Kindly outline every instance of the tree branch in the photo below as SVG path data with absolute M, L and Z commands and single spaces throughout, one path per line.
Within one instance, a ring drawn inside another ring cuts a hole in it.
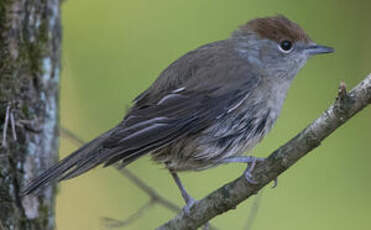
M 346 92 L 346 88 L 344 83 L 340 84 L 338 95 L 334 104 L 329 107 L 321 116 L 292 139 L 272 153 L 264 162 L 257 164 L 252 174 L 254 180 L 260 182 L 257 184 L 251 184 L 242 176 L 229 183 L 226 184 L 196 203 L 191 208 L 188 216 L 182 211 L 174 218 L 158 228 L 158 230 L 169 230 L 196 229 L 204 224 L 216 216 L 235 208 L 239 204 L 262 189 L 267 184 L 272 181 L 310 151 L 319 146 L 323 140 L 353 116 L 371 103 L 371 73 L 349 93 Z

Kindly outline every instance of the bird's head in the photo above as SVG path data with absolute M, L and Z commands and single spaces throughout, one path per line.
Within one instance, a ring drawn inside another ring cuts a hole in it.
M 314 55 L 334 52 L 333 48 L 316 44 L 299 25 L 293 22 L 281 15 L 277 16 L 254 19 L 243 25 L 233 33 L 231 39 L 236 42 L 236 49 L 243 57 L 248 59 L 251 64 L 255 66 L 267 76 L 286 78 L 292 79 L 306 62 L 308 58 Z

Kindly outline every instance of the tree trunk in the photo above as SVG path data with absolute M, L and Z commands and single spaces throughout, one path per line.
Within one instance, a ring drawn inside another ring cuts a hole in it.
M 60 0 L 0 0 L 0 134 L 1 138 L 0 159 L 0 229 L 20 229 L 24 230 L 37 229 L 49 230 L 55 227 L 54 209 L 55 203 L 55 187 L 48 188 L 36 196 L 19 197 L 19 192 L 26 182 L 49 166 L 57 160 L 58 140 L 58 104 L 61 46 Z

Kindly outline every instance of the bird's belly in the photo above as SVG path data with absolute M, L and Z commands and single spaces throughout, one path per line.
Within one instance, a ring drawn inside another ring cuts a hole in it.
M 249 117 L 245 114 L 240 115 L 242 116 L 235 116 L 234 119 L 223 120 L 216 123 L 198 134 L 190 135 L 181 139 L 166 147 L 152 153 L 153 158 L 156 162 L 163 163 L 169 168 L 175 171 L 201 170 L 219 165 L 224 159 L 242 154 L 247 151 L 251 150 L 263 137 L 269 130 L 272 122 L 268 119 L 269 115 Z

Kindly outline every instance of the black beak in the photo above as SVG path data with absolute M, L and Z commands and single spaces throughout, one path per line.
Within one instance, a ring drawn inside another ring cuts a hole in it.
M 305 48 L 306 52 L 310 55 L 315 55 L 319 54 L 332 53 L 335 51 L 334 48 L 320 45 L 314 44 L 312 45 L 310 45 Z

